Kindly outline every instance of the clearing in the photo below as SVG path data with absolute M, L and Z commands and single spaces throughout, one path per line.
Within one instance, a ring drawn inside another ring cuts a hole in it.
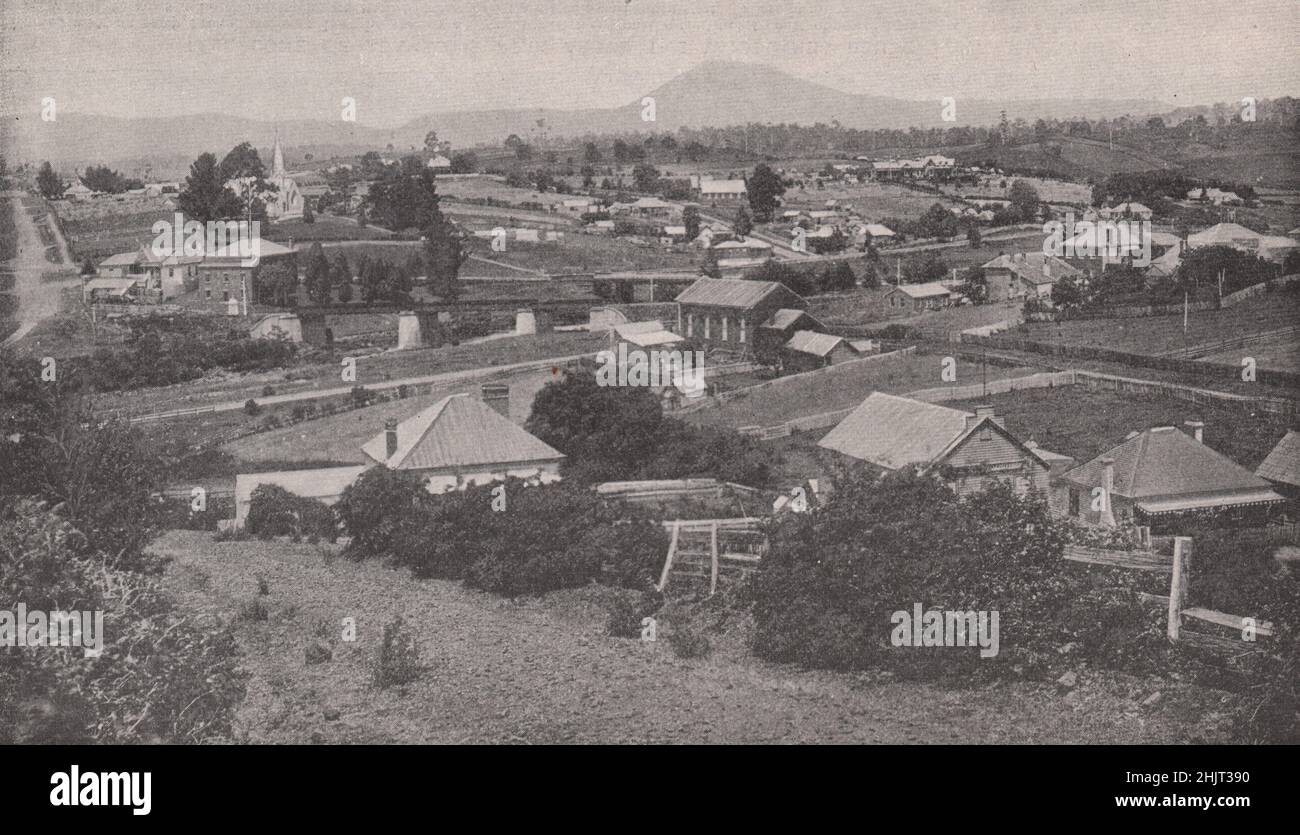
M 1079 687 L 1063 697 L 1050 685 L 1020 682 L 971 690 L 895 682 L 884 676 L 808 672 L 758 661 L 745 653 L 742 618 L 728 622 L 709 659 L 679 660 L 663 640 L 651 644 L 604 635 L 606 589 L 595 586 L 535 598 L 499 599 L 447 581 L 421 581 L 382 565 L 338 559 L 334 547 L 245 541 L 219 543 L 203 532 L 167 532 L 153 550 L 174 559 L 164 581 L 183 609 L 233 622 L 250 680 L 236 723 L 239 739 L 251 743 L 826 743 L 1170 743 L 1221 738 L 1225 721 L 1215 710 L 1216 694 L 1168 681 L 1082 673 Z M 416 682 L 384 691 L 371 687 L 371 669 L 384 625 L 400 614 L 414 629 L 423 668 Z M 265 578 L 269 621 L 235 619 L 239 607 L 258 594 L 258 578 Z M 333 660 L 308 667 L 303 648 L 316 639 L 331 645 Z M 340 641 L 343 617 L 356 621 L 356 642 Z M 1157 688 L 1168 696 L 1157 708 L 1143 708 L 1140 701 Z

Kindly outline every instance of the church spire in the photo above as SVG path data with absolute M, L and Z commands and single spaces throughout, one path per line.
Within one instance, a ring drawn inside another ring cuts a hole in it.
M 278 129 L 276 130 L 273 148 L 271 178 L 277 178 L 285 175 L 283 155 L 278 136 Z

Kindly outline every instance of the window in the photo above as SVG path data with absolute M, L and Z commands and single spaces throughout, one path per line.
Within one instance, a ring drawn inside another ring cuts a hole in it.
M 743 345 L 746 341 L 746 319 L 742 316 L 739 321 L 739 336 L 738 341 Z
M 1079 516 L 1080 512 L 1080 495 L 1077 489 L 1070 487 L 1069 494 L 1069 515 L 1073 517 Z
M 229 291 L 223 291 L 222 294 L 222 300 L 224 301 L 228 301 L 230 297 L 230 295 Z
M 694 330 L 694 314 L 687 314 L 687 337 L 692 337 Z
M 710 318 L 708 315 L 704 315 L 704 339 L 711 339 L 710 332 Z
M 728 318 L 724 315 L 721 319 L 721 341 L 725 342 L 728 341 Z
M 205 290 L 205 298 L 207 299 L 211 299 L 212 297 L 212 292 L 210 289 L 206 289 L 208 290 Z

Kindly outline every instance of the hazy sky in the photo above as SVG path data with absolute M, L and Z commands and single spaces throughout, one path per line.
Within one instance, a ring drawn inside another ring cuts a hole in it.
M 342 96 L 356 97 L 359 122 L 384 127 L 430 111 L 530 106 L 605 107 L 627 104 L 679 73 L 707 60 L 757 61 L 847 91 L 910 98 L 1153 98 L 1176 105 L 1300 94 L 1300 0 L 887 0 L 511 0 L 504 2 L 424 0 L 309 0 L 3 0 L 0 4 L 0 58 L 5 111 L 38 106 L 42 96 L 54 96 L 63 110 L 142 116 L 221 112 L 264 119 L 338 118 Z

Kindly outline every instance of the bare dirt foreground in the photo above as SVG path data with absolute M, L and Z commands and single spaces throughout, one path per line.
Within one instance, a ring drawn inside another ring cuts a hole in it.
M 946 689 L 872 676 L 809 672 L 765 663 L 747 655 L 737 635 L 722 638 L 710 659 L 678 660 L 666 642 L 647 643 L 604 636 L 604 590 L 597 587 L 513 601 L 468 590 L 452 582 L 414 580 L 403 571 L 340 559 L 330 546 L 214 541 L 207 533 L 169 532 L 153 548 L 175 560 L 166 573 L 170 589 L 193 615 L 234 621 L 249 673 L 248 694 L 237 723 L 241 740 L 254 743 L 741 743 L 1212 742 L 1221 739 L 1222 716 L 1217 694 L 1173 683 L 1080 672 L 1080 686 L 1065 695 L 1049 684 L 1025 683 L 968 689 Z M 417 682 L 383 691 L 371 686 L 370 673 L 384 624 L 400 613 L 416 628 L 424 670 Z M 259 579 L 264 581 L 269 620 L 252 621 L 235 614 L 259 594 Z M 304 647 L 327 632 L 333 660 L 311 666 L 304 661 Z M 344 617 L 356 618 L 356 642 L 340 640 Z M 1164 693 L 1155 707 L 1141 705 L 1157 689 Z

